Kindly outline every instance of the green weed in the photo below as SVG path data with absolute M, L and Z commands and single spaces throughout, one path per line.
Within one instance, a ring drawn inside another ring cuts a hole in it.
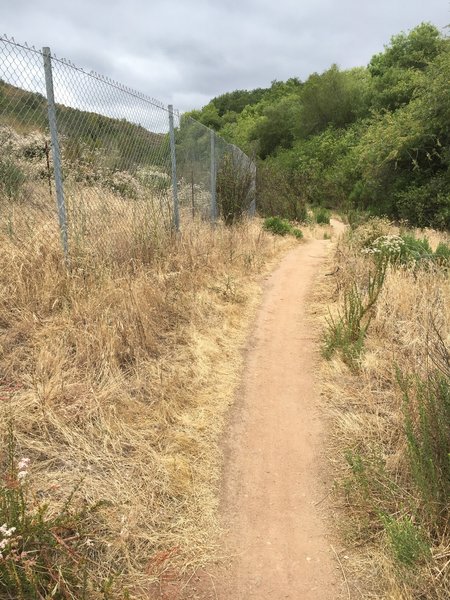
M 430 520 L 434 526 L 438 527 L 447 521 L 449 514 L 450 482 L 450 385 L 448 377 L 437 369 L 428 375 L 427 379 L 423 380 L 416 377 L 409 381 L 399 373 L 398 378 L 403 394 L 404 404 L 403 408 L 406 439 L 407 437 L 409 465 L 414 484 L 421 499 L 425 519 Z
M 425 560 L 430 556 L 430 549 L 425 536 L 422 532 L 412 521 L 409 517 L 405 516 L 398 519 L 388 515 L 383 515 L 381 518 L 391 549 L 397 562 L 410 567 L 414 566 L 417 562 Z
M 382 235 L 373 240 L 362 249 L 362 253 L 372 256 L 375 262 L 383 261 L 387 261 L 392 264 L 399 264 L 423 267 L 432 263 L 443 266 L 450 264 L 450 249 L 445 243 L 440 242 L 434 253 L 427 238 L 419 239 L 410 234 L 394 235 Z
M 387 263 L 380 261 L 376 266 L 374 274 L 368 273 L 367 291 L 363 292 L 360 286 L 354 282 L 349 288 L 344 291 L 344 306 L 336 318 L 330 315 L 328 321 L 328 328 L 325 335 L 323 354 L 328 360 L 339 349 L 342 353 L 344 361 L 350 366 L 355 366 L 355 361 L 359 358 L 364 346 L 364 341 L 372 316 L 371 310 L 374 306 L 380 293 L 385 279 Z

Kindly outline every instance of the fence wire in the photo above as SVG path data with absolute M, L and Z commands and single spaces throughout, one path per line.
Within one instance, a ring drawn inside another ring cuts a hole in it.
M 255 214 L 255 166 L 248 156 L 200 123 L 143 94 L 95 73 L 80 69 L 67 60 L 48 54 L 47 71 L 43 68 L 46 53 L 3 36 L 0 40 L 0 232 L 21 245 L 60 236 L 69 255 L 91 254 L 114 258 L 127 249 L 127 255 L 145 251 L 148 241 L 193 219 L 216 221 L 221 217 L 227 223 L 246 211 Z M 55 128 L 52 132 L 51 98 L 48 94 L 50 77 L 54 100 Z M 173 144 L 171 148 L 170 114 L 173 115 Z M 58 172 L 63 183 L 58 191 Z
M 43 238 L 58 237 L 58 223 L 55 217 L 55 202 L 50 139 L 48 131 L 48 125 L 45 78 L 41 53 L 33 49 L 0 40 L 0 228 L 0 232 L 17 241 L 19 245 Z

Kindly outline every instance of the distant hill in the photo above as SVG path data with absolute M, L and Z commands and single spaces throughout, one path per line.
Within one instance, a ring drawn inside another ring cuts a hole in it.
M 123 119 L 116 119 L 104 116 L 97 113 L 84 111 L 58 104 L 58 132 L 72 153 L 77 153 L 77 146 L 81 144 L 93 150 L 98 149 L 113 153 L 116 158 L 115 170 L 126 170 L 132 167 L 158 164 L 166 154 L 163 150 L 167 148 L 167 134 L 152 132 L 140 125 L 133 124 Z M 0 125 L 7 125 L 24 134 L 37 130 L 44 132 L 48 130 L 47 109 L 46 99 L 40 94 L 23 90 L 0 80 Z

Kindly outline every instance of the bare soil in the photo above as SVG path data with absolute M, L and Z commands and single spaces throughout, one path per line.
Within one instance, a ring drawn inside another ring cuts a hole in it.
M 331 484 L 324 479 L 324 427 L 318 408 L 318 398 L 314 386 L 315 352 L 314 334 L 307 316 L 307 298 L 317 272 L 327 252 L 328 241 L 313 240 L 289 252 L 269 278 L 250 346 L 241 394 L 229 432 L 225 477 L 224 506 L 225 520 L 229 530 L 227 549 L 234 557 L 223 581 L 215 581 L 219 600 L 314 600 L 335 600 L 340 594 L 340 574 L 334 560 L 323 512 L 326 506 L 323 501 Z
M 330 241 L 313 239 L 291 250 L 267 279 L 261 305 L 247 346 L 244 376 L 226 433 L 224 475 L 221 510 L 227 535 L 223 542 L 224 566 L 214 574 L 207 572 L 197 573 L 182 597 L 221 600 L 338 600 L 343 589 L 341 573 L 333 552 L 326 516 L 329 510 L 327 499 L 332 483 L 327 471 L 324 453 L 326 432 L 314 376 L 317 358 L 317 337 L 308 315 L 308 299 L 317 274 L 330 249 Z M 339 222 L 333 221 L 335 232 L 340 232 L 344 226 Z

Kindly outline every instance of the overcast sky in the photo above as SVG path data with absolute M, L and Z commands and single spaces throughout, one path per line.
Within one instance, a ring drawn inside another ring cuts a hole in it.
M 171 102 L 182 111 L 201 107 L 213 97 L 227 91 L 244 88 L 267 87 L 273 79 L 283 80 L 295 76 L 305 79 L 313 71 L 321 72 L 334 62 L 344 68 L 366 64 L 374 53 L 381 51 L 392 35 L 410 29 L 423 21 L 429 21 L 441 28 L 450 23 L 450 0 L 69 0 L 0 0 L 0 32 L 39 47 L 49 45 L 53 52 L 89 70 L 94 70 L 159 99 L 166 104 Z

